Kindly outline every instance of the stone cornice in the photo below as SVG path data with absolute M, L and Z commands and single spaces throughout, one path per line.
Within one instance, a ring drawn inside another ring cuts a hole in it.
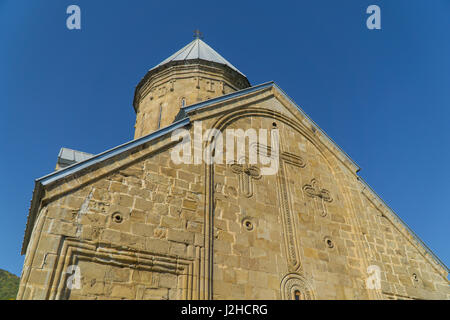
M 137 111 L 137 104 L 142 94 L 142 89 L 148 86 L 153 86 L 154 79 L 167 76 L 176 71 L 181 70 L 203 69 L 204 71 L 208 71 L 214 74 L 222 76 L 232 88 L 243 89 L 250 86 L 250 83 L 247 78 L 229 67 L 218 63 L 197 59 L 194 60 L 182 61 L 174 61 L 160 66 L 147 72 L 147 73 L 140 81 L 136 87 L 134 95 L 133 104 L 135 111 Z
M 358 181 L 360 182 L 361 192 L 376 209 L 380 212 L 381 216 L 387 219 L 407 240 L 420 254 L 424 259 L 430 263 L 433 267 L 446 281 L 450 283 L 447 278 L 449 271 L 448 267 L 436 255 L 414 232 L 383 200 L 361 177 L 358 177 Z

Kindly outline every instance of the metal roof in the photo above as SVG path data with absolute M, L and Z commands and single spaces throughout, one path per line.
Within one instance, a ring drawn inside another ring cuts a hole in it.
M 168 126 L 153 132 L 145 136 L 135 139 L 101 153 L 88 158 L 83 161 L 74 163 L 74 164 L 60 170 L 51 173 L 36 180 L 36 182 L 40 183 L 45 186 L 60 179 L 64 178 L 83 169 L 100 162 L 107 160 L 114 156 L 146 143 L 163 136 L 179 128 L 189 125 L 190 121 L 187 117 L 183 119 L 175 122 Z
M 173 61 L 182 61 L 200 59 L 226 65 L 239 73 L 244 76 L 246 76 L 241 72 L 229 62 L 213 49 L 201 39 L 197 38 L 175 53 L 150 70 L 156 69 L 158 67 Z
M 94 155 L 92 154 L 91 154 L 62 147 L 59 152 L 58 157 L 57 164 L 58 168 L 63 168 L 72 165 L 72 164 L 84 161 L 92 157 Z

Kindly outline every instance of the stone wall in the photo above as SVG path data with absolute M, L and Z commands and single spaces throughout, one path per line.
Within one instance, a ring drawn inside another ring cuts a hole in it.
M 171 163 L 167 150 L 149 154 L 149 149 L 113 162 L 118 166 L 125 165 L 105 176 L 103 171 L 94 169 L 84 186 L 73 188 L 80 180 L 67 181 L 48 190 L 27 251 L 22 277 L 22 283 L 18 298 L 27 299 L 79 298 L 100 299 L 111 298 L 144 299 L 148 298 L 171 299 L 191 298 L 198 281 L 199 258 L 203 244 L 203 195 L 201 168 L 197 166 L 180 168 Z M 80 267 L 82 285 L 80 290 L 68 290 L 66 284 L 69 276 L 66 272 L 70 265 L 76 265 Z
M 191 117 L 192 121 L 203 121 L 203 129 L 252 128 L 279 129 L 281 142 L 280 169 L 276 176 L 259 176 L 258 169 L 244 170 L 245 166 L 234 163 L 209 165 L 174 164 L 170 157 L 170 150 L 174 145 L 167 136 L 112 158 L 47 187 L 27 250 L 18 299 L 212 299 L 311 299 L 449 299 L 450 295 L 446 272 L 389 213 L 388 209 L 377 201 L 358 179 L 354 168 L 312 124 L 275 92 L 271 90 L 243 97 L 230 103 L 221 103 Z M 374 265 L 381 269 L 381 289 L 367 288 L 368 267 Z M 78 266 L 81 276 L 81 287 L 69 289 L 67 285 L 71 272 L 70 266 Z
M 137 98 L 135 101 L 136 115 L 135 134 L 135 139 L 148 134 L 172 123 L 180 110 L 183 104 L 186 106 L 217 97 L 245 88 L 243 81 L 244 77 L 239 75 L 235 72 L 231 73 L 228 69 L 222 66 L 209 66 L 202 64 L 190 64 L 186 65 L 176 65 L 168 68 L 150 77 L 143 82 L 142 86 L 137 89 Z

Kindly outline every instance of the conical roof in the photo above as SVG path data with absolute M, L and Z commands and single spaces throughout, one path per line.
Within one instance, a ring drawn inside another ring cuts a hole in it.
M 191 42 L 181 49 L 172 55 L 150 70 L 156 69 L 158 67 L 173 61 L 184 61 L 189 60 L 200 59 L 226 65 L 232 69 L 239 73 L 245 77 L 246 76 L 224 58 L 207 44 L 202 40 L 200 38 L 196 38 Z

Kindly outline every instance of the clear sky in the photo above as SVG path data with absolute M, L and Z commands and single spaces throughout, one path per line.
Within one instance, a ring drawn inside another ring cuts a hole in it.
M 303 108 L 305 112 L 361 166 L 360 174 L 446 264 L 450 265 L 449 232 L 450 165 L 449 134 L 450 106 L 450 0 L 407 0 L 385 1 L 372 0 L 248 1 L 122 1 L 50 0 L 42 1 L 0 0 L 0 163 L 2 172 L 0 186 L 0 268 L 20 275 L 23 262 L 20 250 L 35 179 L 51 172 L 54 168 L 59 150 L 62 146 L 91 153 L 98 153 L 132 139 L 135 115 L 132 106 L 134 88 L 148 70 L 192 40 L 192 31 L 198 27 L 203 33 L 205 41 L 245 74 L 253 85 L 273 80 Z M 81 7 L 81 30 L 67 30 L 66 25 L 66 7 L 75 3 Z M 371 3 L 381 7 L 381 30 L 368 30 L 366 9 Z

